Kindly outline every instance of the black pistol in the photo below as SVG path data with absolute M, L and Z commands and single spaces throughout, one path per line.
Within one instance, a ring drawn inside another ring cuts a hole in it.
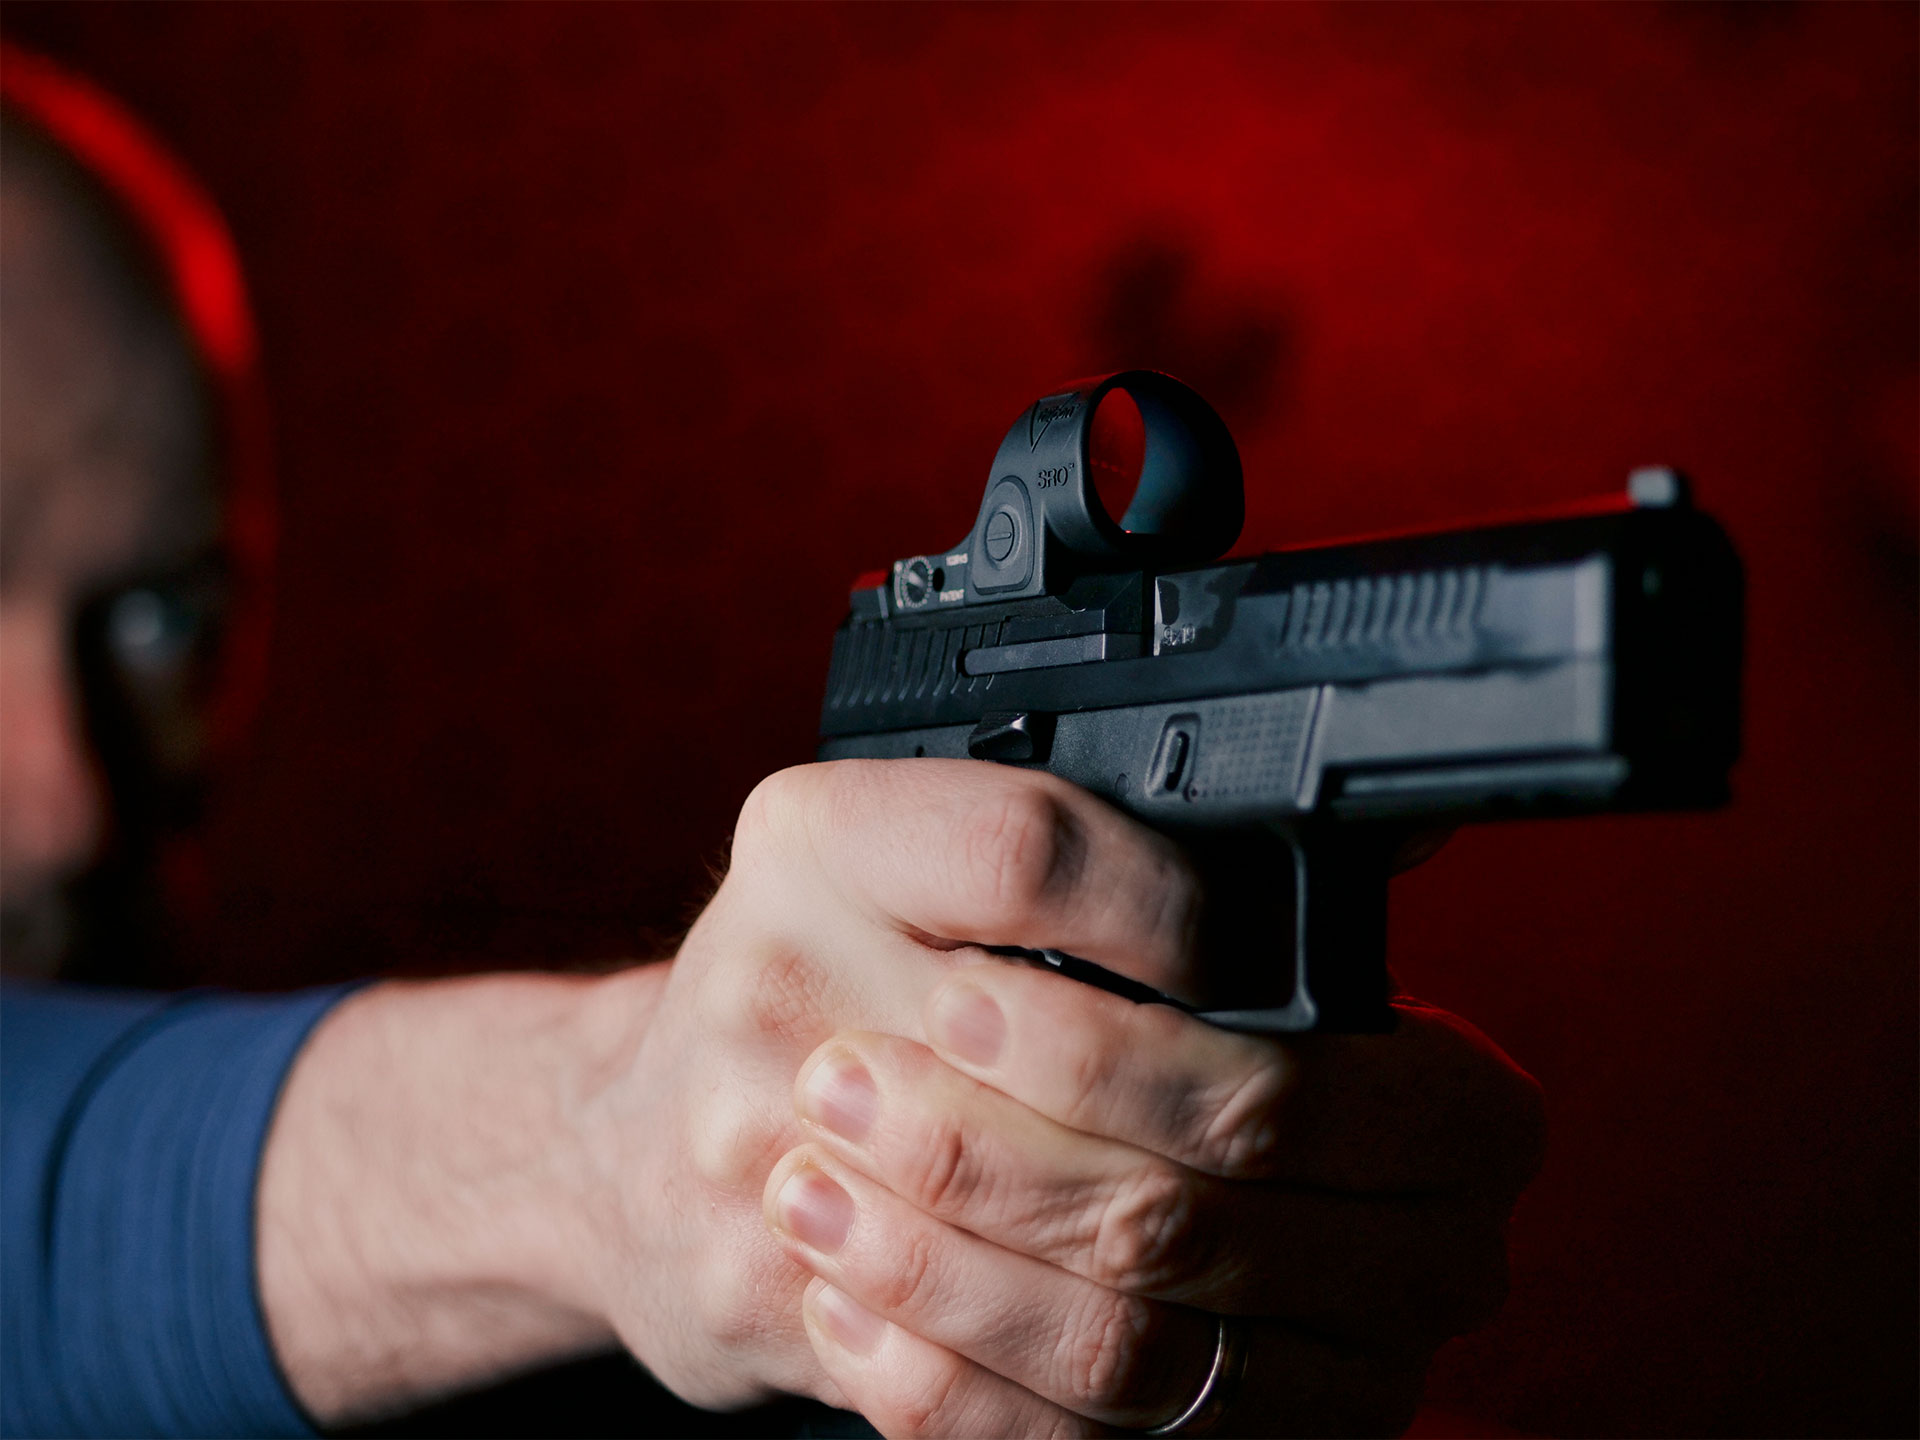
M 1386 881 L 1396 852 L 1412 832 L 1492 819 L 1722 805 L 1739 746 L 1743 589 L 1741 564 L 1720 525 L 1692 505 L 1685 477 L 1665 467 L 1634 471 L 1623 494 L 1535 516 L 1352 540 L 1221 561 L 1242 527 L 1241 461 L 1225 423 L 1197 393 L 1163 373 L 1129 371 L 1069 383 L 1026 409 L 998 449 L 972 533 L 947 550 L 904 558 L 857 589 L 833 645 L 817 757 L 966 757 L 1052 771 L 1185 843 L 1203 868 L 1264 905 L 1272 965 L 1238 967 L 1226 990 L 1233 1008 L 1200 1011 L 1211 1022 L 1252 1032 L 1371 1031 L 1391 1025 L 1385 950 Z M 1034 958 L 1141 999 L 1169 999 L 1072 957 L 1046 951 Z

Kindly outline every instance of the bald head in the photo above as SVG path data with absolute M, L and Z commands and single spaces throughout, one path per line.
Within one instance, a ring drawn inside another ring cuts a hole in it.
M 79 675 L 80 618 L 155 578 L 181 572 L 213 548 L 219 530 L 203 383 L 185 334 L 150 259 L 85 176 L 33 131 L 10 120 L 0 122 L 0 539 L 0 890 L 7 969 L 44 969 L 65 928 L 57 913 L 60 885 L 87 866 L 101 842 L 110 808 L 94 723 L 83 713 Z M 165 640 L 155 623 L 122 627 L 129 642 Z
M 116 568 L 150 553 L 159 558 L 211 533 L 215 519 L 202 382 L 175 313 L 152 265 L 86 178 L 34 133 L 12 121 L 0 121 L 0 399 L 6 415 L 0 430 L 0 586 L 21 579 L 72 581 L 109 579 Z

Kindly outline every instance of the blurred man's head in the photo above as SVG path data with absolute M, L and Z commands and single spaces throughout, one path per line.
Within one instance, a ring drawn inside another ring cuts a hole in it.
M 185 791 L 202 760 L 209 643 L 221 602 L 218 506 L 205 379 L 150 243 L 134 233 L 96 183 L 35 129 L 10 117 L 0 132 L 0 577 L 0 955 L 9 970 L 50 970 L 73 940 L 72 882 Z

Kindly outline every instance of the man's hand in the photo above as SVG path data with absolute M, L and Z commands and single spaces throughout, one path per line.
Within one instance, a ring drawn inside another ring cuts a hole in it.
M 852 1403 L 888 1434 L 1063 1434 L 1158 1425 L 1180 1414 L 1209 1374 L 1221 1314 L 1251 1322 L 1244 1381 L 1217 1427 L 1232 1433 L 1397 1433 L 1411 1419 L 1429 1356 L 1442 1341 L 1490 1318 L 1505 1292 L 1505 1218 L 1539 1161 L 1543 1131 L 1536 1087 L 1481 1034 L 1447 1013 L 1403 1003 L 1394 1035 L 1273 1041 L 1216 1031 L 1165 1006 L 1138 1006 L 1046 973 L 988 961 L 953 974 L 927 1003 L 927 1046 L 877 1033 L 840 1034 L 813 1055 L 798 1080 L 795 1102 L 814 1139 L 785 1156 L 768 1181 L 767 1215 L 793 1257 L 816 1275 L 803 1304 L 820 1362 Z
M 741 813 L 729 873 L 672 963 L 606 977 L 507 976 L 373 988 L 348 1000 L 320 1026 L 291 1073 L 266 1149 L 259 1194 L 259 1281 L 273 1345 L 299 1398 L 323 1424 L 376 1414 L 564 1356 L 623 1341 L 667 1386 L 698 1404 L 735 1407 L 784 1390 L 846 1403 L 816 1357 L 800 1319 L 807 1277 L 764 1226 L 760 1198 L 775 1162 L 805 1138 L 791 1106 L 793 1080 L 810 1052 L 840 1030 L 924 1040 L 921 1013 L 947 974 L 979 959 L 976 943 L 1061 948 L 1137 976 L 1179 976 L 1191 962 L 1200 891 L 1175 846 L 1065 782 L 971 761 L 812 765 L 769 778 Z
M 836 1032 L 850 1029 L 922 1041 L 925 1004 L 949 972 L 979 960 L 978 944 L 1058 947 L 1135 974 L 1171 974 L 1188 965 L 1198 919 L 1199 887 L 1175 846 L 1084 792 L 1052 778 L 971 761 L 932 761 L 823 764 L 777 774 L 756 790 L 741 814 L 729 875 L 684 944 L 626 1081 L 608 1098 L 600 1148 L 621 1208 L 603 1234 L 609 1247 L 607 1307 L 629 1347 L 673 1390 L 700 1405 L 736 1405 L 782 1390 L 846 1404 L 799 1325 L 806 1274 L 765 1230 L 760 1198 L 775 1161 L 805 1138 L 791 1108 L 792 1084 L 808 1054 Z

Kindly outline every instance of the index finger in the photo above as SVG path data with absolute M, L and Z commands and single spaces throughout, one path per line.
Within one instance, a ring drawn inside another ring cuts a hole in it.
M 735 856 L 772 846 L 784 860 L 803 859 L 815 881 L 892 927 L 929 942 L 1064 950 L 1176 995 L 1190 986 L 1200 895 L 1197 879 L 1176 845 L 1086 792 L 1049 774 L 978 761 L 930 759 L 832 761 L 781 772 L 758 787 L 742 812 Z
M 1538 1167 L 1545 1133 L 1538 1087 L 1503 1052 L 1466 1022 L 1429 1006 L 1396 1002 L 1397 1031 L 1384 1035 L 1312 1035 L 1276 1040 L 1219 1030 L 1165 1005 L 1139 1005 L 1045 972 L 986 964 L 955 970 L 928 997 L 924 1013 L 929 1043 L 950 1064 L 1070 1129 L 1114 1139 L 1224 1178 L 1279 1180 L 1356 1194 L 1478 1192 L 1497 1203 L 1511 1203 Z

